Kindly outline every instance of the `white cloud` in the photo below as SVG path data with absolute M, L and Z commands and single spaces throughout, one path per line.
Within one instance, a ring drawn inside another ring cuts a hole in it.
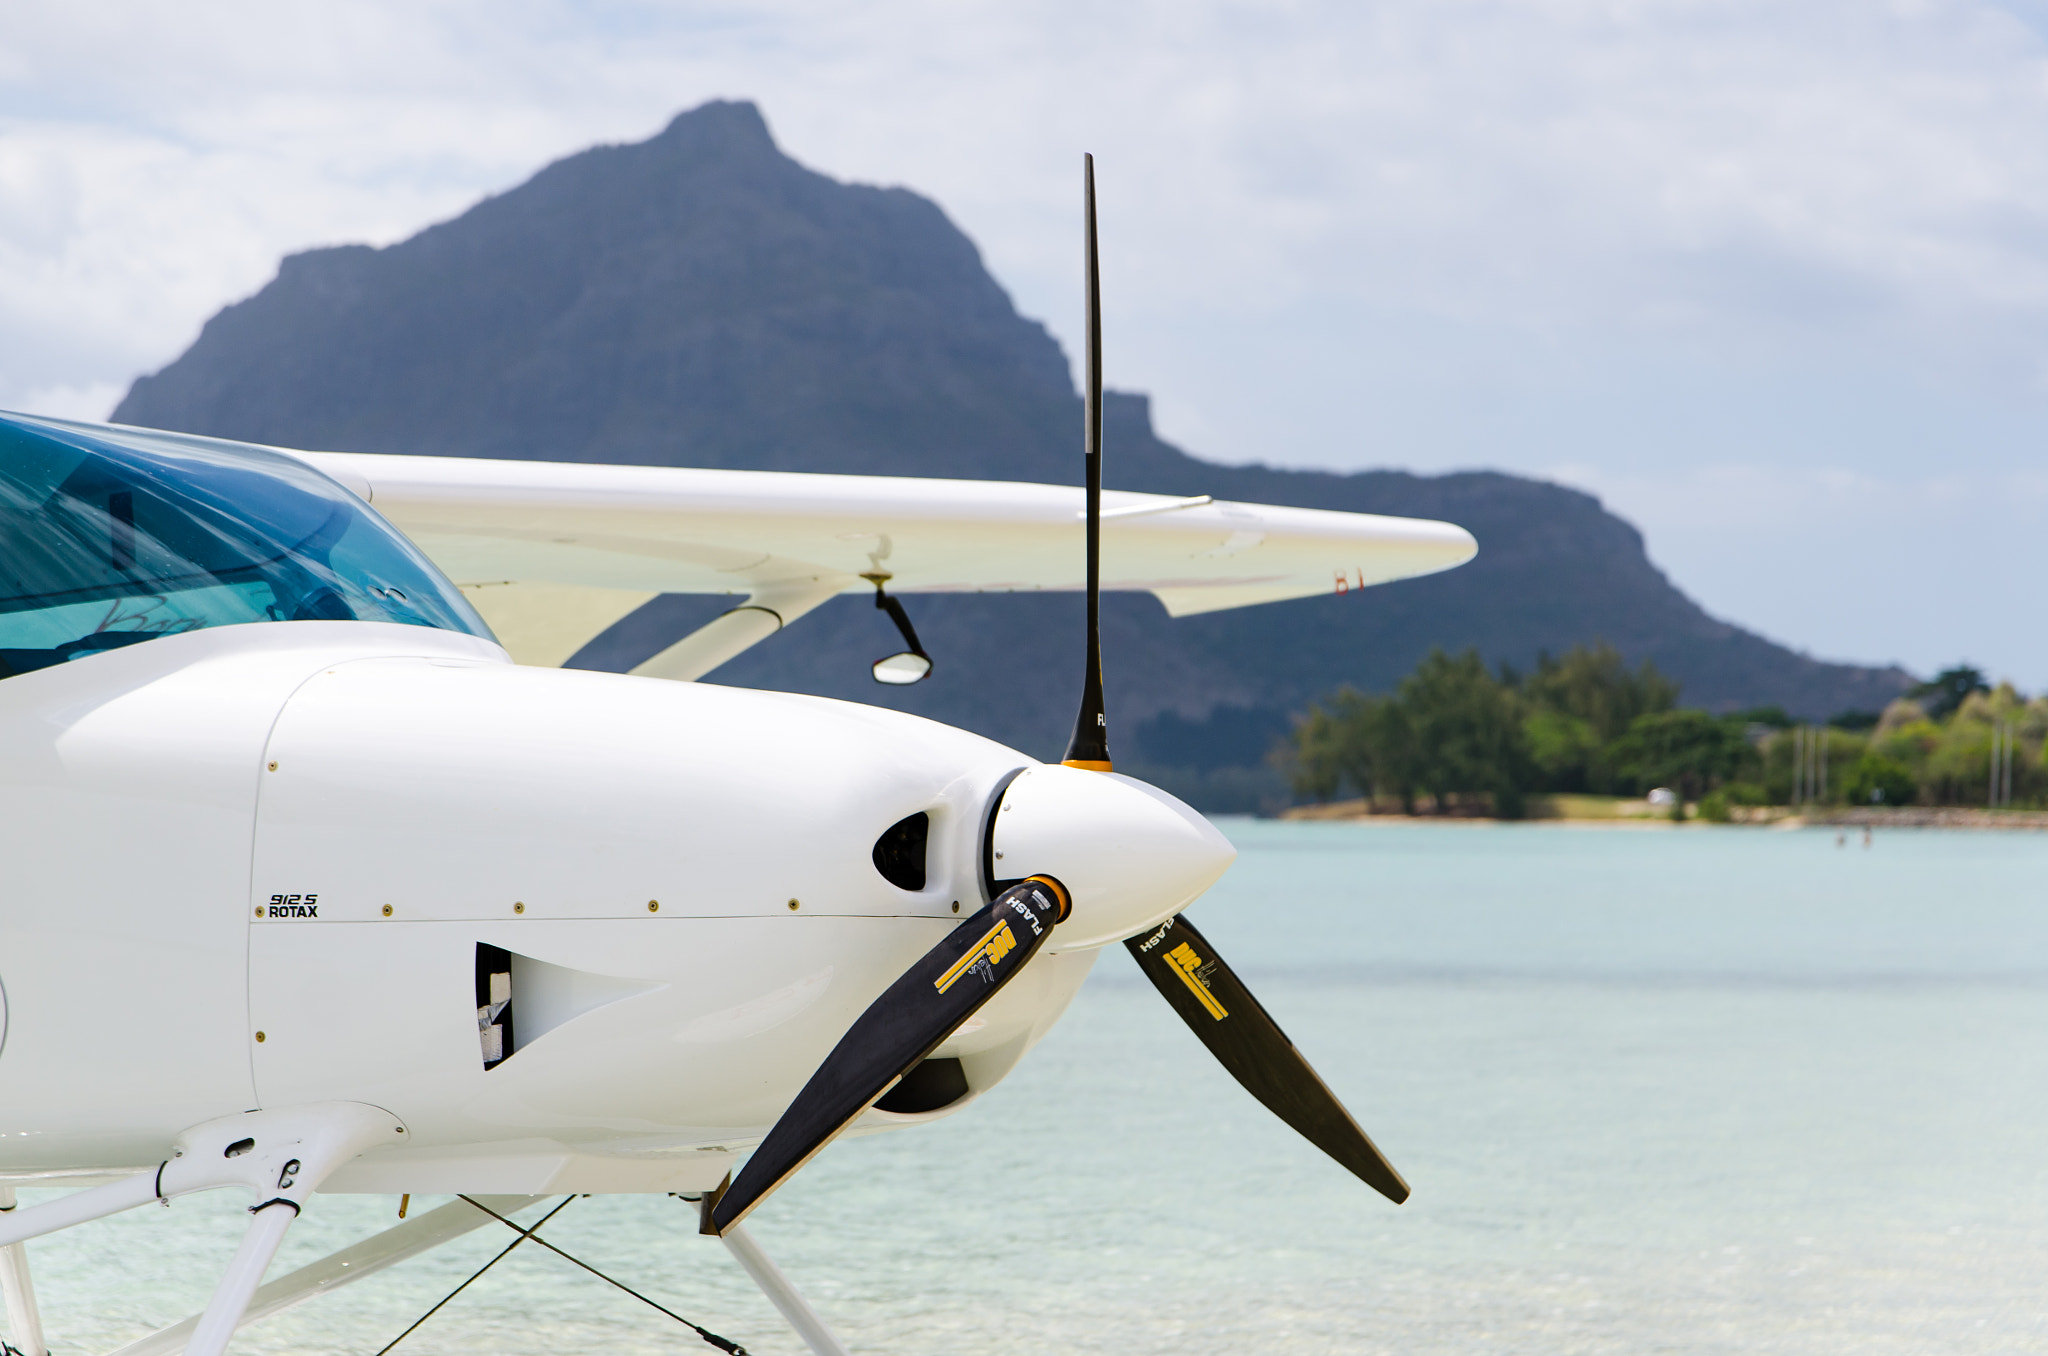
M 10 407 L 21 412 L 65 419 L 102 420 L 126 390 L 124 384 L 109 382 L 22 389 L 16 402 Z

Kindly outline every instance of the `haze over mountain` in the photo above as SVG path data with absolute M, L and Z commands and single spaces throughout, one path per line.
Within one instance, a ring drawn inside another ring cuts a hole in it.
M 683 114 L 648 142 L 595 148 L 552 164 L 524 184 L 394 246 L 323 248 L 287 257 L 269 286 L 213 316 L 191 348 L 161 372 L 139 378 L 114 413 L 115 421 L 300 447 L 357 451 L 1073 482 L 1079 475 L 1080 408 L 1066 357 L 1042 325 L 1018 315 L 972 245 L 935 204 L 907 190 L 838 183 L 783 156 L 753 104 L 717 102 Z M 1819 662 L 1707 615 L 1651 565 L 1639 534 L 1584 492 L 1503 474 L 1323 473 L 1204 463 L 1156 437 L 1143 396 L 1120 395 L 1106 403 L 1106 480 L 1114 487 L 1450 519 L 1479 538 L 1479 558 L 1448 574 L 1364 591 L 1173 621 L 1147 596 L 1108 599 L 1106 644 L 1112 727 L 1141 762 L 1204 769 L 1254 762 L 1293 711 L 1341 682 L 1384 690 L 1436 644 L 1527 667 L 1539 652 L 1603 638 L 1681 680 L 1687 702 L 1725 709 L 1775 703 L 1806 717 L 1881 706 L 1910 680 L 1902 672 Z M 1072 716 L 1079 643 L 1079 601 L 1066 596 L 913 597 L 912 613 L 938 663 L 933 679 L 910 690 L 876 688 L 865 667 L 894 637 L 866 599 L 840 599 L 713 675 L 716 680 L 872 700 L 975 728 L 1040 755 L 1057 755 Z M 627 667 L 726 602 L 659 600 L 591 645 L 576 663 Z

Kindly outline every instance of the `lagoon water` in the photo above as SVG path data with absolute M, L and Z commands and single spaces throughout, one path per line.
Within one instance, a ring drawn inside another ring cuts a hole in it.
M 1413 1184 L 1414 1198 L 1395 1208 L 1324 1160 L 1239 1091 L 1114 948 L 1062 1023 L 1003 1086 L 944 1124 L 836 1144 L 753 1217 L 754 1232 L 858 1353 L 1723 1353 L 2040 1351 L 2048 1338 L 2048 835 L 1900 831 L 1837 847 L 1834 831 L 1223 822 L 1243 856 L 1192 914 Z M 105 1350 L 201 1306 L 246 1217 L 226 1196 L 142 1211 L 31 1246 L 49 1334 L 60 1353 Z M 397 1348 L 398 1353 L 710 1352 L 670 1321 L 531 1246 L 521 1248 Z M 546 1231 L 564 1247 L 759 1354 L 803 1349 L 684 1206 L 670 1200 L 603 1198 L 575 1202 Z M 373 1354 L 506 1241 L 485 1231 L 245 1332 L 235 1351 Z M 395 1200 L 322 1197 L 295 1230 L 273 1275 L 385 1225 Z

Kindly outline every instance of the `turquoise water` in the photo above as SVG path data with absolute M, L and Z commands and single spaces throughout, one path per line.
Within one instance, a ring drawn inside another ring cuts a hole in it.
M 1837 847 L 1833 831 L 1586 829 L 1555 826 L 1319 825 L 1224 821 L 1243 856 L 1192 914 L 1414 1185 L 1411 1202 L 1394 1208 L 1297 1141 L 1221 1073 L 1120 953 L 1107 953 L 1066 1020 L 1005 1084 L 960 1116 L 931 1127 L 837 1144 L 755 1215 L 753 1231 L 857 1352 L 872 1353 L 2001 1352 L 2048 1346 L 2048 891 L 2048 835 L 1900 832 Z M 242 1226 L 238 1202 L 221 1197 L 143 1211 L 31 1246 L 51 1336 L 62 1353 L 107 1349 L 200 1306 Z M 556 1259 L 524 1247 L 397 1349 L 402 1353 L 709 1352 L 687 1333 Z M 678 1202 L 624 1197 L 576 1202 L 547 1231 L 558 1243 L 760 1354 L 802 1347 Z M 503 1243 L 482 1232 L 245 1333 L 236 1351 L 373 1353 Z M 322 1197 L 289 1239 L 279 1271 L 382 1227 L 395 1201 Z

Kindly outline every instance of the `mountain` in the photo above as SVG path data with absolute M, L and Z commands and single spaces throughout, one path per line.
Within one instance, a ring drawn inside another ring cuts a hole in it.
M 839 184 L 781 155 L 753 104 L 713 103 L 681 116 L 644 144 L 598 147 L 550 165 L 527 183 L 387 249 L 345 245 L 287 256 L 270 285 L 212 317 L 191 349 L 162 372 L 138 379 L 114 415 L 120 420 L 298 446 L 571 461 L 1023 479 L 1070 479 L 1074 392 L 1066 358 L 1044 327 L 1019 317 L 969 241 L 932 202 L 906 190 Z
M 1064 353 L 1042 325 L 1019 316 L 970 241 L 935 204 L 909 191 L 839 183 L 784 156 L 754 105 L 719 101 L 683 114 L 648 142 L 588 149 L 398 245 L 328 247 L 286 257 L 271 284 L 213 317 L 189 350 L 160 372 L 139 378 L 114 413 L 116 421 L 293 446 L 358 451 L 1070 482 L 1079 476 L 1080 407 Z M 1911 680 L 1903 671 L 1820 662 L 1709 616 L 1653 567 L 1636 530 L 1578 490 L 1503 474 L 1321 473 L 1205 463 L 1158 438 L 1142 395 L 1105 400 L 1106 480 L 1115 487 L 1449 519 L 1475 532 L 1479 558 L 1448 574 L 1353 593 L 1171 621 L 1149 596 L 1105 600 L 1111 716 L 1123 750 L 1228 800 L 1227 786 L 1273 788 L 1259 756 L 1305 702 L 1343 682 L 1384 690 L 1438 644 L 1527 667 L 1539 652 L 1603 638 L 1681 680 L 1686 700 L 1721 710 L 1774 703 L 1805 717 L 1881 707 Z M 1058 754 L 1070 722 L 1079 660 L 1080 603 L 1071 597 L 913 597 L 913 617 L 938 664 L 933 679 L 910 690 L 876 688 L 865 669 L 894 636 L 866 599 L 840 599 L 718 672 L 717 680 L 877 701 L 980 730 L 1038 754 Z M 660 599 L 592 643 L 573 663 L 625 668 L 725 605 L 717 599 Z

